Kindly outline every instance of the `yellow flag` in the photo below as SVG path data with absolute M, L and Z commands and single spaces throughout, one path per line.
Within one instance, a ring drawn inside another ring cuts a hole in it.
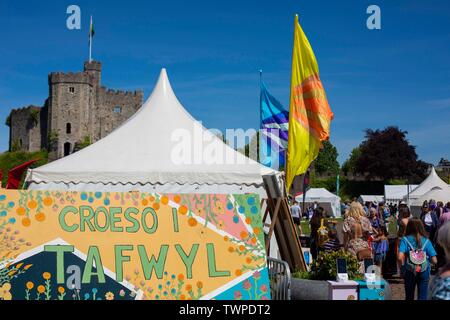
M 313 50 L 298 21 L 298 17 L 296 14 L 294 28 L 294 38 L 292 64 L 290 105 L 289 121 L 288 146 L 286 158 L 286 186 L 289 191 L 295 176 L 305 173 L 311 163 L 318 156 L 322 141 L 329 139 L 330 123 L 333 118 L 333 114 L 329 106 L 323 86 L 319 77 L 319 68 Z

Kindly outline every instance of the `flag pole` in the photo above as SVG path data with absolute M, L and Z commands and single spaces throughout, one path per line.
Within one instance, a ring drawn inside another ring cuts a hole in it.
M 92 14 L 90 17 L 89 38 L 89 62 L 92 62 L 92 23 L 93 25 Z
M 288 198 L 289 195 L 289 191 L 287 187 L 287 177 L 289 161 L 288 162 L 289 156 L 289 135 L 288 138 L 288 143 L 286 148 L 285 157 L 285 176 L 284 174 L 285 182 L 285 191 Z M 298 18 L 298 14 L 295 14 L 294 21 L 294 37 L 293 42 L 294 44 L 295 39 L 296 25 L 296 21 Z M 292 87 L 292 75 L 291 73 L 290 88 L 290 93 L 289 102 L 291 105 Z M 290 123 L 291 113 L 292 112 L 289 112 L 289 116 L 288 123 Z M 292 55 L 292 59 L 293 59 L 294 53 L 294 46 L 293 44 Z M 293 185 L 292 184 L 293 180 L 291 183 L 291 187 Z M 289 104 L 289 110 L 291 106 Z
M 257 162 L 260 162 L 261 160 L 260 154 L 261 152 L 261 147 L 260 143 L 262 130 L 263 130 L 262 125 L 262 119 L 261 102 L 261 98 L 262 82 L 262 78 L 263 70 L 261 69 L 259 70 L 260 90 L 260 95 L 259 114 L 259 129 L 257 132 Z
M 260 90 L 260 98 L 259 119 L 260 124 L 259 127 L 260 131 L 262 128 L 262 121 L 261 104 L 261 96 L 262 82 L 262 78 L 263 70 L 261 69 L 259 70 Z

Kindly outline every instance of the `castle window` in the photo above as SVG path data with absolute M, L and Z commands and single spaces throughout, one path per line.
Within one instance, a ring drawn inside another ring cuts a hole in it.
M 122 114 L 122 107 L 120 106 L 116 106 L 114 109 L 114 113 L 120 114 L 121 112 Z
M 66 126 L 66 132 L 67 134 L 71 134 L 71 123 L 67 123 Z
M 68 142 L 67 141 L 64 145 L 64 156 L 66 156 L 70 155 L 71 148 L 71 144 Z
M 69 87 L 69 92 L 71 93 L 75 93 L 75 88 L 73 87 Z

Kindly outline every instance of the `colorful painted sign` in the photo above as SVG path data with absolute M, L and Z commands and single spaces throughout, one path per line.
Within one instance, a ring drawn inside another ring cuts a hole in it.
M 162 300 L 217 299 L 270 299 L 268 272 L 258 195 L 175 194 L 139 193 L 18 191 L 0 189 L 0 300 L 128 300 L 141 299 Z

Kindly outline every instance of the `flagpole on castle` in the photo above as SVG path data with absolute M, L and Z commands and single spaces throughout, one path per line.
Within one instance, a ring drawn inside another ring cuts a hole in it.
M 93 23 L 92 14 L 90 17 L 89 38 L 89 63 L 92 62 L 92 29 Z

